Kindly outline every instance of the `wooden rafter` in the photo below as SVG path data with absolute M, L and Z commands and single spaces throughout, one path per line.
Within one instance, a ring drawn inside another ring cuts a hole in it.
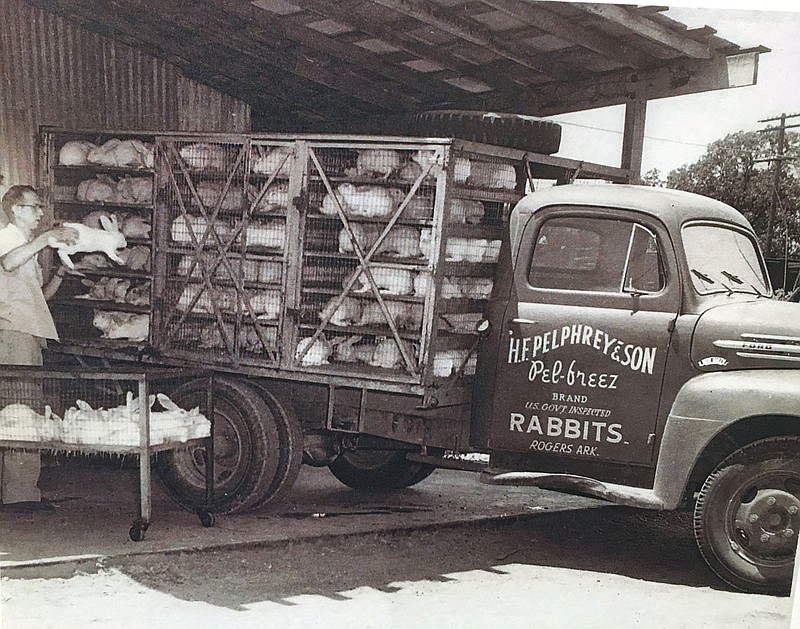
M 680 33 L 659 24 L 619 5 L 573 3 L 574 6 L 587 13 L 613 22 L 638 35 L 688 57 L 699 59 L 709 59 L 713 56 L 709 46 L 686 37 Z
M 582 26 L 575 21 L 567 19 L 547 9 L 540 3 L 534 5 L 524 0 L 483 0 L 484 3 L 517 19 L 522 23 L 532 26 L 565 41 L 588 49 L 602 56 L 619 60 L 619 62 L 632 68 L 647 67 L 653 64 L 654 58 L 616 39 L 612 39 L 590 28 Z

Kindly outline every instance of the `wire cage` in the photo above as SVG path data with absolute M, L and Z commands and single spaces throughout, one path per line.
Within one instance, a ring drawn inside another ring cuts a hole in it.
M 206 497 L 209 508 L 213 500 L 212 379 L 211 373 L 175 369 L 113 370 L 96 368 L 28 367 L 4 365 L 0 385 L 0 449 L 125 454 L 138 455 L 140 478 L 139 513 L 129 532 L 134 542 L 142 539 L 151 519 L 151 481 L 150 458 L 156 452 L 180 448 L 201 447 L 206 449 Z M 191 408 L 181 408 L 169 395 L 187 382 L 199 377 L 208 379 L 208 397 L 204 404 Z M 210 512 L 204 511 L 198 514 L 205 525 L 210 525 Z

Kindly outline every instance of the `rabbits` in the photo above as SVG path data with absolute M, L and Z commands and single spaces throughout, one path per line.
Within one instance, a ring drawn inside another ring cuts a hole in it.
M 401 167 L 400 153 L 394 150 L 386 149 L 369 149 L 360 151 L 356 163 L 356 175 L 369 178 L 380 178 L 387 179 Z
M 407 329 L 417 329 L 421 325 L 423 312 L 421 304 L 413 304 L 394 301 L 386 301 L 386 307 L 391 317 L 398 328 Z M 388 322 L 378 302 L 371 302 L 364 307 L 360 317 L 354 324 L 359 326 L 376 325 L 387 326 Z
M 103 144 L 88 151 L 86 159 L 90 163 L 105 166 L 142 169 L 143 168 L 152 168 L 154 164 L 153 146 L 137 139 L 123 140 L 114 137 Z
M 281 293 L 277 291 L 264 291 L 249 295 L 249 302 L 253 312 L 259 320 L 278 320 L 281 308 Z M 243 303 L 242 305 L 246 313 L 248 312 Z
M 216 208 L 218 204 L 221 210 L 239 210 L 242 206 L 243 194 L 240 189 L 233 187 L 229 187 L 223 196 L 223 185 L 207 181 L 201 181 L 195 185 L 198 200 L 193 198 L 194 205 L 198 205 L 197 200 L 206 208 L 211 209 Z
M 304 338 L 300 340 L 297 346 L 295 358 L 304 366 L 316 366 L 329 364 L 329 360 L 332 354 L 333 348 L 330 342 L 322 335 L 312 342 L 313 337 Z
M 357 335 L 341 339 L 336 339 L 328 343 L 331 348 L 332 357 L 335 361 L 345 363 L 359 363 L 385 369 L 402 369 L 405 362 L 395 339 L 380 337 L 376 343 L 359 343 L 364 337 Z M 415 355 L 414 346 L 403 340 L 407 355 L 413 359 Z
M 61 148 L 59 152 L 59 164 L 66 166 L 80 166 L 88 163 L 88 155 L 91 150 L 97 148 L 95 144 L 89 141 L 77 140 L 73 140 L 65 143 Z
M 347 338 L 337 339 L 333 342 L 333 359 L 338 362 L 349 363 L 358 363 L 369 364 L 372 359 L 375 350 L 375 346 L 371 343 L 355 345 L 364 338 L 358 334 Z
M 391 192 L 385 188 L 377 186 L 355 186 L 350 183 L 343 183 L 337 189 L 334 194 L 346 216 L 376 218 L 385 217 L 391 214 L 395 207 L 395 201 Z M 320 211 L 327 215 L 337 215 L 337 202 L 328 194 L 324 199 Z
M 397 268 L 381 265 L 370 265 L 370 271 L 380 292 L 395 295 L 406 295 L 412 293 L 414 289 L 412 272 L 407 269 Z M 362 273 L 362 269 L 360 268 L 353 272 L 359 276 L 352 292 L 358 293 L 362 293 L 371 291 L 371 287 L 366 275 Z
M 219 171 L 224 169 L 225 159 L 225 152 L 222 146 L 205 143 L 193 143 L 182 147 L 179 152 L 181 157 L 189 168 L 200 170 L 206 170 Z
M 261 212 L 273 212 L 288 208 L 290 203 L 289 196 L 289 187 L 287 183 L 278 183 L 271 186 L 261 195 L 256 204 L 254 210 Z M 252 203 L 258 195 L 255 191 L 251 190 L 250 195 L 250 202 Z
M 246 229 L 246 238 L 248 245 L 252 245 L 271 248 L 284 249 L 286 232 L 284 221 L 280 220 L 273 220 L 271 221 L 254 221 L 249 224 Z
M 104 229 L 97 229 L 89 227 L 81 223 L 64 223 L 64 227 L 74 229 L 79 234 L 75 244 L 68 245 L 50 238 L 49 245 L 57 250 L 58 255 L 63 264 L 74 270 L 74 264 L 69 256 L 76 253 L 98 251 L 106 254 L 110 259 L 119 264 L 124 264 L 124 260 L 118 255 L 117 250 L 128 246 L 124 235 L 120 231 L 116 216 L 100 216 L 100 222 Z
M 483 204 L 479 201 L 467 199 L 457 198 L 451 202 L 450 209 L 450 221 L 457 223 L 478 224 L 482 222 L 485 210 Z
M 118 312 L 95 311 L 93 319 L 93 324 L 102 334 L 102 338 L 111 339 L 127 339 L 135 341 L 143 341 L 147 339 L 149 332 L 149 316 L 145 314 L 138 314 Z
M 420 234 L 414 227 L 404 226 L 395 226 L 389 232 L 381 243 L 376 253 L 396 257 L 417 257 L 421 255 L 419 244 Z M 368 251 L 383 230 L 383 226 L 375 225 L 354 223 L 350 226 L 357 241 L 363 251 Z M 346 229 L 342 228 L 339 234 L 339 253 L 345 253 L 354 252 L 354 245 Z
M 150 236 L 150 232 L 151 228 L 150 223 L 140 216 L 135 214 L 131 214 L 122 221 L 121 231 L 126 238 L 135 238 L 148 239 Z
M 501 241 L 497 240 L 478 239 L 470 238 L 452 237 L 447 239 L 446 248 L 446 261 L 487 262 L 492 263 L 498 260 Z
M 193 242 L 192 233 L 198 241 L 202 240 L 208 227 L 208 222 L 206 218 L 201 216 L 190 215 L 186 217 L 182 215 L 176 218 L 172 223 L 171 228 L 171 234 L 172 240 L 176 242 L 189 243 Z M 221 240 L 225 240 L 230 234 L 231 229 L 227 224 L 216 220 L 213 224 L 214 230 Z M 209 236 L 208 241 L 214 242 L 213 237 Z
M 361 300 L 354 298 L 346 297 L 338 307 L 334 310 L 337 298 L 333 298 L 324 306 L 319 315 L 321 320 L 330 317 L 329 322 L 331 325 L 343 327 L 358 324 L 362 316 L 362 305 Z
M 148 204 L 152 202 L 152 190 L 153 184 L 152 179 L 145 177 L 133 177 L 125 176 L 119 180 L 116 186 L 114 201 L 121 203 L 144 205 Z
M 398 369 L 402 368 L 404 364 L 404 360 L 397 342 L 394 338 L 382 338 L 376 345 L 372 356 L 368 364 L 372 366 L 387 369 Z M 408 342 L 403 341 L 406 352 L 411 358 L 415 355 L 412 346 Z
M 264 155 L 260 156 L 253 161 L 251 168 L 251 172 L 255 174 L 271 174 L 276 172 L 280 175 L 288 176 L 293 164 L 293 149 L 288 146 L 276 146 L 270 150 Z
M 115 199 L 116 191 L 116 184 L 110 177 L 103 175 L 99 175 L 94 178 L 81 181 L 78 185 L 76 191 L 76 199 L 80 201 L 93 202 L 110 202 Z

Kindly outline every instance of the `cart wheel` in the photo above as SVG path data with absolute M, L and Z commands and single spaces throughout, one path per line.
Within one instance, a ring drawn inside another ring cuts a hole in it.
M 215 515 L 209 511 L 201 510 L 197 512 L 197 514 L 202 526 L 206 528 L 214 527 L 215 523 Z
M 129 536 L 131 540 L 135 542 L 139 542 L 143 540 L 145 536 L 146 531 L 149 526 L 149 523 L 143 520 L 137 519 L 133 523 L 129 531 Z

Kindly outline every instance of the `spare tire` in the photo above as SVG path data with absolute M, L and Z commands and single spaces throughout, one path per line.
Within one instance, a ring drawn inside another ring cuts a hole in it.
M 519 114 L 456 110 L 439 110 L 416 114 L 411 123 L 410 133 L 415 136 L 438 137 L 452 137 L 470 141 L 513 148 L 543 154 L 554 154 L 560 149 L 561 127 L 558 123 L 534 117 Z

